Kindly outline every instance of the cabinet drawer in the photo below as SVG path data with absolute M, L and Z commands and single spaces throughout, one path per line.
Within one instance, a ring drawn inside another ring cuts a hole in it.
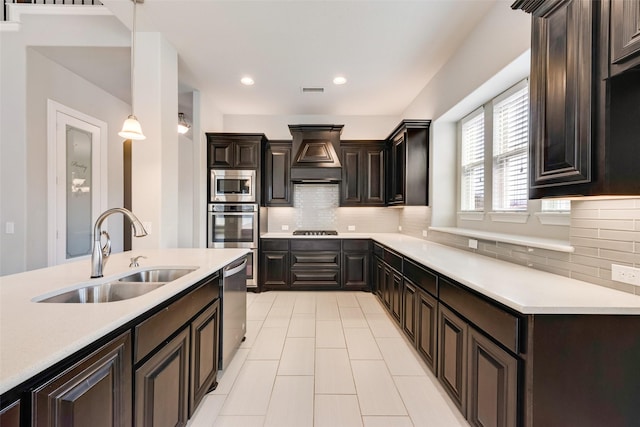
M 292 279 L 291 284 L 292 288 L 303 288 L 307 287 L 314 288 L 340 288 L 340 271 L 336 269 L 332 270 L 326 269 L 328 270 L 291 270 Z
M 291 250 L 304 251 L 341 251 L 341 240 L 337 239 L 291 239 Z
M 218 274 L 199 287 L 171 304 L 139 324 L 135 327 L 134 350 L 134 363 L 137 363 L 146 356 L 159 345 L 165 341 L 175 332 L 219 296 Z
M 329 268 L 339 268 L 340 262 L 340 252 L 326 251 L 321 252 L 311 251 L 291 252 L 292 261 L 291 266 L 293 268 L 307 267 L 316 268 L 320 267 Z
M 264 251 L 289 251 L 289 239 L 264 239 L 260 241 L 261 249 Z
M 468 291 L 457 285 L 452 283 L 445 279 L 439 278 L 439 294 L 440 300 L 457 312 L 490 336 L 501 343 L 507 348 L 517 354 L 520 350 L 520 331 L 522 326 L 520 318 Z
M 423 267 L 405 258 L 403 265 L 403 275 L 424 290 L 428 292 L 433 296 L 438 297 L 438 282 L 437 275 L 427 270 Z
M 384 261 L 399 272 L 402 272 L 402 258 L 400 255 L 385 248 L 383 257 Z
M 370 240 L 358 240 L 345 239 L 343 242 L 343 251 L 370 251 Z

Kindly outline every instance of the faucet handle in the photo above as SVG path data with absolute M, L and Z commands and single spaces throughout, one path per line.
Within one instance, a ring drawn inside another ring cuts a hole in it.
M 148 257 L 141 255 L 140 256 L 132 257 L 130 259 L 131 263 L 130 263 L 129 267 L 133 268 L 134 267 L 139 267 L 138 259 L 142 258 L 146 259 Z
M 108 257 L 110 256 L 111 252 L 111 242 L 110 237 L 107 231 L 102 231 L 101 234 L 102 235 L 106 237 L 106 242 L 104 246 L 102 248 L 103 257 L 107 258 Z

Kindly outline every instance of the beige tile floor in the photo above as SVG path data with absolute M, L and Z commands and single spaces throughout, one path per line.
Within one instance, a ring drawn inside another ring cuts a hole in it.
M 374 296 L 363 292 L 267 292 L 247 295 L 247 338 L 225 371 L 219 374 L 217 389 L 205 397 L 188 427 L 401 427 L 416 426 L 452 427 L 469 426 L 446 396 L 445 392 Z

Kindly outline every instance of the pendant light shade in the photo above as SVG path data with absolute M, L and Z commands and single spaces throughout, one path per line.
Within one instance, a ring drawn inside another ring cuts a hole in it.
M 126 139 L 137 140 L 143 140 L 147 138 L 142 132 L 141 126 L 137 119 L 134 115 L 129 115 L 127 119 L 124 122 L 122 129 L 118 134 L 120 136 Z
M 191 126 L 187 123 L 184 117 L 184 113 L 179 113 L 178 115 L 179 119 L 177 127 L 177 130 L 179 134 L 186 134 L 189 130 Z
M 133 112 L 134 108 L 135 86 L 135 52 L 136 30 L 136 6 L 138 2 L 142 2 L 145 0 L 133 0 L 133 17 L 132 30 L 131 53 L 131 88 L 132 92 L 131 105 L 131 113 L 125 121 L 124 121 L 122 129 L 118 134 L 120 136 L 127 139 L 136 140 L 143 140 L 147 138 L 142 132 L 141 126 Z

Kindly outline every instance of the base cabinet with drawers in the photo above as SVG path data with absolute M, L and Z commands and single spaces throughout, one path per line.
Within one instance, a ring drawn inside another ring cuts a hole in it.
M 269 238 L 260 240 L 260 276 L 259 281 L 261 290 L 370 290 L 370 249 L 371 241 L 367 239 L 331 239 L 313 238 L 308 239 Z

